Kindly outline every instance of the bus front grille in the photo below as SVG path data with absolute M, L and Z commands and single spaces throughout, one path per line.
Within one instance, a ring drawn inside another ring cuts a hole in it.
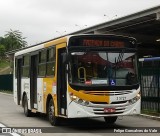
M 95 114 L 98 115 L 102 115 L 115 114 L 119 114 L 123 113 L 127 110 L 129 105 L 128 101 L 120 101 L 118 102 L 113 102 L 109 104 L 105 102 L 90 102 L 88 106 L 85 108 L 89 107 L 88 108 L 90 112 Z
M 119 101 L 115 102 L 111 102 L 111 104 L 124 104 L 128 102 L 126 101 Z M 95 102 L 91 101 L 92 104 L 109 104 L 106 102 Z
M 120 112 L 108 113 L 102 112 L 104 113 L 95 113 L 95 114 L 100 115 L 104 115 L 117 114 L 122 114 L 124 112 Z

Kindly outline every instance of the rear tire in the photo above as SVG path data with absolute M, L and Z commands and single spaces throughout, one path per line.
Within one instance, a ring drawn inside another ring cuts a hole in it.
M 106 124 L 111 125 L 115 123 L 117 119 L 117 116 L 112 116 L 114 117 L 104 117 Z
M 51 125 L 56 126 L 58 126 L 60 122 L 59 123 L 59 118 L 55 116 L 55 109 L 54 104 L 52 98 L 49 102 L 48 107 L 48 115 L 49 123 L 50 121 Z
M 23 103 L 24 113 L 26 117 L 32 116 L 31 115 L 31 110 L 28 109 L 28 100 L 26 94 L 24 97 L 24 105 Z

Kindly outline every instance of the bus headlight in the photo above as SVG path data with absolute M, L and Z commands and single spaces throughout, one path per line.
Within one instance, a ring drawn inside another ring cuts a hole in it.
M 71 100 L 73 101 L 77 99 L 78 97 L 73 94 L 74 93 L 69 93 L 70 95 Z
M 89 104 L 89 102 L 78 98 L 79 99 L 74 100 L 75 103 L 76 101 L 76 103 L 84 106 L 88 106 Z
M 88 103 L 90 102 L 86 101 L 83 103 L 85 107 L 86 106 L 90 104 Z
M 83 102 L 82 98 L 81 100 L 80 98 L 77 102 L 78 104 L 82 104 Z
M 132 98 L 134 99 L 129 100 L 129 104 L 134 104 L 135 103 L 140 99 L 141 95 L 139 93 L 135 96 L 137 97 Z
M 69 93 L 71 100 L 77 103 L 78 104 L 85 106 L 88 106 L 89 105 L 89 101 L 85 101 L 85 100 L 79 98 L 72 93 Z

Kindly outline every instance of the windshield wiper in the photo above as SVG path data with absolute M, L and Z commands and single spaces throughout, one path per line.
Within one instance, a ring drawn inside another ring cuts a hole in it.
M 116 79 L 116 75 L 118 67 L 118 63 L 121 62 L 124 56 L 124 50 L 125 52 L 124 48 L 119 54 L 117 60 L 115 56 L 115 77 Z
M 122 52 L 120 52 L 117 59 L 115 57 L 115 68 L 117 69 L 119 61 L 120 62 L 121 62 L 124 56 L 124 52 L 125 50 L 123 48 Z

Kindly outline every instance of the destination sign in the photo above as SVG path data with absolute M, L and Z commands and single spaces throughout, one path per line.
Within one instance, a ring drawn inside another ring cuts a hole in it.
M 136 48 L 136 43 L 135 39 L 117 36 L 102 36 L 104 35 L 100 36 L 92 35 L 87 36 L 89 35 L 86 35 L 82 36 L 74 36 L 69 39 L 69 47 L 78 46 L 95 47 L 104 47 L 121 48 Z
M 95 40 L 91 39 L 93 40 L 84 39 L 83 42 L 83 46 L 97 46 L 110 47 L 114 47 L 121 48 L 125 47 L 125 43 L 122 41 L 114 41 L 110 40 L 112 41 L 106 40 Z

